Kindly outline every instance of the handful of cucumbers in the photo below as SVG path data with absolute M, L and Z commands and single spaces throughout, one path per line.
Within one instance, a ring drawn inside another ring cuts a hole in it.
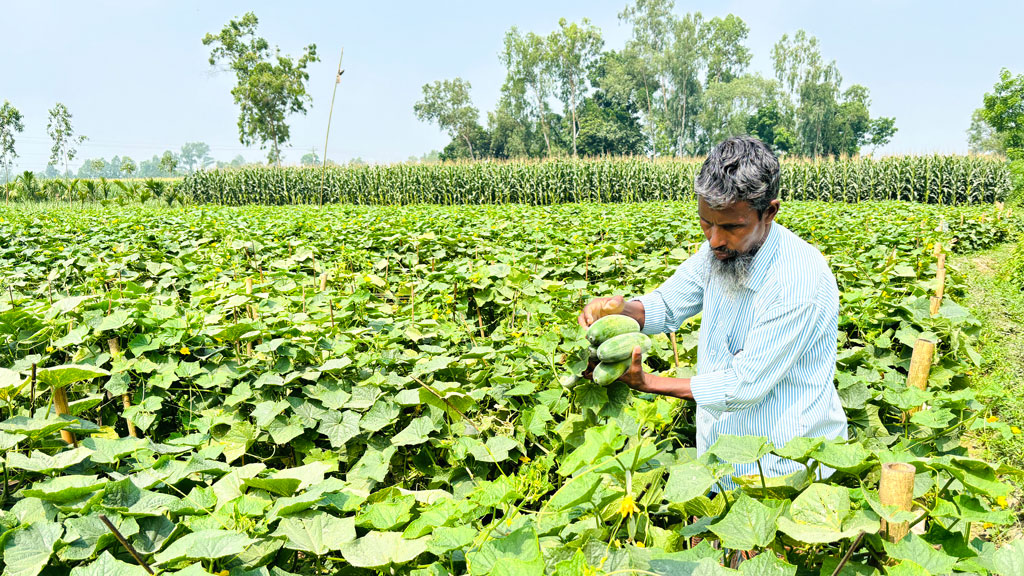
M 599 361 L 593 372 L 593 381 L 600 385 L 607 385 L 615 381 L 627 371 L 632 361 L 632 352 L 635 346 L 641 346 L 643 355 L 649 351 L 651 344 L 650 338 L 640 332 L 640 325 L 632 318 L 618 313 L 600 318 L 587 329 L 586 337 L 591 345 L 591 358 Z

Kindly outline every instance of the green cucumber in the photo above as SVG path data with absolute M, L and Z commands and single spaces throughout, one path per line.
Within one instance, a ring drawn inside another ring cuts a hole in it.
M 589 357 L 590 361 L 597 362 L 599 361 L 597 350 L 597 348 L 593 346 L 589 346 Z
M 642 350 L 642 354 L 646 354 L 650 350 L 651 344 L 651 340 L 647 335 L 640 333 L 630 333 L 616 336 L 607 340 L 599 346 L 598 351 L 599 360 L 603 363 L 614 363 L 623 361 L 631 358 L 634 347 L 640 346 Z
M 594 383 L 602 386 L 606 386 L 615 381 L 625 373 L 631 365 L 632 359 L 631 358 L 615 363 L 608 363 L 602 362 L 597 365 L 594 369 L 592 378 Z
M 615 314 L 601 317 L 589 327 L 586 333 L 587 340 L 594 346 L 598 346 L 607 340 L 616 336 L 624 334 L 640 332 L 640 327 L 637 321 L 631 317 L 619 314 Z

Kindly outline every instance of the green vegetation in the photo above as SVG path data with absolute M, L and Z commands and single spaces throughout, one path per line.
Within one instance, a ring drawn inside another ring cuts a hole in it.
M 694 199 L 693 181 L 700 164 L 697 160 L 651 161 L 640 159 L 605 159 L 601 160 L 562 160 L 539 162 L 489 162 L 347 167 L 329 167 L 325 173 L 319 168 L 250 168 L 234 171 L 197 172 L 188 176 L 182 186 L 183 193 L 196 203 L 253 204 L 351 203 L 364 204 L 475 204 L 504 203 L 549 204 L 586 201 L 623 202 Z M 927 156 L 809 161 L 802 159 L 782 162 L 781 196 L 786 200 L 827 200 L 850 202 L 869 200 L 903 200 L 943 204 L 990 203 L 1004 198 L 1010 189 L 1010 175 L 1002 159 L 986 157 Z
M 935 272 L 934 242 L 968 253 L 1007 241 L 1023 224 L 988 206 L 946 206 L 864 201 L 858 204 L 786 202 L 778 220 L 827 254 L 842 291 L 837 385 L 852 426 L 849 444 L 811 439 L 776 448 L 761 437 L 725 437 L 700 459 L 694 455 L 692 404 L 632 392 L 622 384 L 574 383 L 587 365 L 590 344 L 575 317 L 591 295 L 644 292 L 659 284 L 702 240 L 692 203 L 568 204 L 557 206 L 260 207 L 0 208 L 0 384 L 5 419 L 0 424 L 7 490 L 0 495 L 0 521 L 8 531 L 2 560 L 9 574 L 55 572 L 135 574 L 138 566 L 98 519 L 103 513 L 148 564 L 171 573 L 346 574 L 607 574 L 638 570 L 677 574 L 816 574 L 843 561 L 853 573 L 1011 574 L 1024 550 L 1019 541 L 1000 547 L 971 537 L 980 525 L 1012 525 L 1015 511 L 1004 508 L 1011 489 L 998 476 L 1020 472 L 971 458 L 959 440 L 964 433 L 1014 436 L 1011 422 L 996 420 L 970 384 L 978 363 L 978 320 L 960 305 L 965 279 L 951 268 L 946 298 L 936 316 L 928 313 Z M 786 478 L 739 478 L 739 489 L 709 498 L 708 492 L 738 464 L 770 452 L 808 463 L 808 470 Z M 888 461 L 910 462 L 917 470 L 914 513 L 884 507 L 877 494 L 879 466 Z M 679 366 L 667 336 L 655 337 L 645 363 L 655 373 L 685 373 L 696 360 L 695 323 L 678 332 Z M 920 336 L 939 342 L 927 391 L 906 388 L 910 348 Z M 879 519 L 921 521 L 924 532 L 890 544 L 879 535 Z M 725 568 L 739 549 L 761 552 L 736 572 Z M 811 482 L 818 461 L 838 470 L 830 479 Z M 69 402 L 59 417 L 58 389 Z

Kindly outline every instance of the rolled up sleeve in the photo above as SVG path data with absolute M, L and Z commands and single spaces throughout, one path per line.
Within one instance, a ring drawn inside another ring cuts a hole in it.
M 722 413 L 740 410 L 760 403 L 764 398 L 790 370 L 803 353 L 815 335 L 814 326 L 818 315 L 814 301 L 804 301 L 773 306 L 762 314 L 746 337 L 743 350 L 732 357 L 728 368 L 695 376 L 691 380 L 691 390 L 696 404 L 717 416 Z
M 706 260 L 709 255 L 706 242 L 697 252 L 682 263 L 668 280 L 650 293 L 634 299 L 643 303 L 645 320 L 642 332 L 649 335 L 672 332 L 678 329 L 684 321 L 700 312 L 703 305 L 703 296 L 706 283 Z

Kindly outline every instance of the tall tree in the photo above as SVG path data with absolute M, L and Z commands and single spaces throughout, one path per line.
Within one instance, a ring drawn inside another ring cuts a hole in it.
M 214 160 L 209 154 L 210 147 L 205 143 L 201 142 L 187 142 L 181 146 L 179 157 L 181 162 L 188 172 L 193 172 L 207 168 L 214 163 Z
M 589 91 L 588 78 L 590 72 L 597 61 L 604 42 L 599 29 L 592 25 L 585 17 L 580 24 L 569 23 L 562 17 L 559 21 L 559 29 L 548 36 L 548 55 L 553 74 L 558 83 L 559 96 L 564 106 L 566 119 L 569 121 L 573 156 L 577 156 L 577 139 L 580 131 L 578 115 L 578 109 Z
M 619 19 L 632 25 L 632 37 L 625 48 L 637 56 L 636 64 L 642 67 L 642 71 L 635 76 L 643 82 L 644 101 L 646 101 L 645 122 L 649 131 L 650 145 L 654 154 L 659 152 L 658 124 L 668 116 L 668 77 L 669 59 L 667 55 L 671 47 L 671 39 L 686 33 L 686 29 L 680 29 L 672 13 L 674 5 L 673 0 L 636 0 L 633 4 L 627 6 L 619 15 Z M 685 51 L 687 46 L 678 42 L 676 47 Z M 656 92 L 660 92 L 662 96 L 659 108 Z
M 544 38 L 532 32 L 521 34 L 516 27 L 512 27 L 505 35 L 503 50 L 499 56 L 507 71 L 506 80 L 502 88 L 502 97 L 508 102 L 508 110 L 513 117 L 522 121 L 531 120 L 537 123 L 543 136 L 547 152 L 550 157 L 553 148 L 551 131 L 550 112 L 548 102 L 554 93 L 554 80 L 548 44 Z
M 47 132 L 52 141 L 50 160 L 50 165 L 64 164 L 64 177 L 66 181 L 68 174 L 68 163 L 77 156 L 77 147 L 88 138 L 82 135 L 76 136 L 71 122 L 72 116 L 67 107 L 58 101 L 52 109 L 48 110 L 48 117 Z
M 982 116 L 987 123 L 994 128 L 999 136 L 1004 139 L 1007 155 L 1013 160 L 1024 159 L 1024 74 L 1014 75 L 1007 69 L 1002 69 L 1000 75 L 1000 80 L 993 86 L 993 91 L 984 95 L 984 107 L 982 111 Z
M 228 67 L 236 76 L 236 85 L 231 92 L 240 110 L 238 125 L 241 143 L 248 145 L 258 142 L 263 150 L 269 143 L 268 163 L 280 163 L 281 148 L 290 139 L 290 129 L 285 120 L 289 114 L 300 113 L 304 115 L 313 99 L 306 93 L 307 69 L 309 64 L 319 61 L 315 44 L 307 45 L 298 60 L 281 53 L 277 47 L 271 52 L 268 42 L 257 35 L 258 19 L 251 11 L 238 20 L 231 20 L 217 35 L 206 34 L 202 41 L 205 46 L 212 46 L 209 62 L 212 67 L 219 62 L 226 62 Z
M 975 154 L 1006 154 L 1005 136 L 998 133 L 984 118 L 984 110 L 980 107 L 972 113 L 970 126 L 967 131 L 969 152 Z
M 17 155 L 15 147 L 15 133 L 21 133 L 24 129 L 22 113 L 6 100 L 0 110 L 0 163 L 3 167 L 5 172 L 5 202 L 9 201 L 10 195 L 10 170 Z
M 467 146 L 470 158 L 475 158 L 472 137 L 478 127 L 479 110 L 473 106 L 470 94 L 471 84 L 458 77 L 452 80 L 437 81 L 423 86 L 423 99 L 414 104 L 414 111 L 419 121 L 436 122 L 441 129 L 447 131 L 451 139 L 462 139 Z

